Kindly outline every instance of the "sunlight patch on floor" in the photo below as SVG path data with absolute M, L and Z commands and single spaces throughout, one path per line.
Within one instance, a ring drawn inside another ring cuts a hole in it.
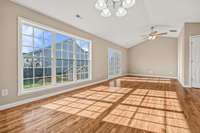
M 125 126 L 135 128 L 152 132 L 161 133 L 165 133 L 165 131 L 168 133 L 190 133 L 190 131 L 183 113 L 173 112 L 160 110 L 143 108 L 141 107 L 123 105 L 122 104 L 118 106 L 107 115 L 103 120 L 103 121 L 111 123 Z
M 42 105 L 43 108 L 51 109 L 54 110 L 71 114 L 75 115 L 89 118 L 94 119 L 95 119 L 100 115 L 112 105 L 111 103 L 99 102 L 91 100 L 82 99 L 70 97 L 66 97 L 66 98 L 61 99 L 45 105 Z
M 77 94 L 73 95 L 73 97 L 78 98 L 80 98 L 94 100 L 106 102 L 116 102 L 121 98 L 125 95 L 124 94 L 128 93 L 131 90 L 127 88 L 122 88 L 114 87 L 108 88 L 104 86 L 101 86 L 93 88 L 90 90 L 81 92 Z M 125 92 L 121 93 L 124 89 Z

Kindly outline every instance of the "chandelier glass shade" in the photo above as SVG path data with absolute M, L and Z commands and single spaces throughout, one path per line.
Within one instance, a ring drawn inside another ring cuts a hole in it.
M 125 16 L 128 12 L 128 9 L 132 7 L 133 5 L 134 7 L 135 1 L 136 0 L 97 0 L 95 6 L 95 8 L 101 12 L 101 14 L 100 12 L 101 16 L 106 17 L 110 17 L 112 14 L 112 12 L 115 12 L 115 14 L 117 17 L 121 17 Z

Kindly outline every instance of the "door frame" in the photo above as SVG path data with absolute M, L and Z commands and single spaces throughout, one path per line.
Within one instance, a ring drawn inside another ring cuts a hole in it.
M 200 35 L 193 35 L 195 36 L 190 36 L 189 43 L 189 86 L 192 87 L 193 87 L 192 84 L 192 42 L 193 38 L 200 37 Z

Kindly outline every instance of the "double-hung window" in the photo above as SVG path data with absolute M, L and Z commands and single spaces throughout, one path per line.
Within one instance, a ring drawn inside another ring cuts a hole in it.
M 121 75 L 121 52 L 117 50 L 110 48 L 108 50 L 108 78 L 113 78 Z
M 19 38 L 18 64 L 19 78 L 19 94 L 22 94 L 28 92 L 36 91 L 61 85 L 66 85 L 70 83 L 75 83 L 83 81 L 90 80 L 91 78 L 91 41 L 81 38 L 44 26 L 35 23 L 25 19 L 19 18 L 19 34 L 18 32 Z

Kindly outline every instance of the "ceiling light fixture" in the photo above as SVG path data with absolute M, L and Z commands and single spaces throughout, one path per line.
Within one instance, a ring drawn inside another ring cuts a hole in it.
M 110 17 L 112 14 L 112 12 L 116 12 L 115 15 L 119 17 L 123 17 L 124 16 L 128 13 L 127 9 L 131 8 L 135 3 L 135 0 L 97 0 L 95 6 L 96 9 L 101 11 L 101 16 L 106 17 Z
M 156 38 L 156 36 L 150 36 L 149 35 L 148 40 L 155 40 Z

